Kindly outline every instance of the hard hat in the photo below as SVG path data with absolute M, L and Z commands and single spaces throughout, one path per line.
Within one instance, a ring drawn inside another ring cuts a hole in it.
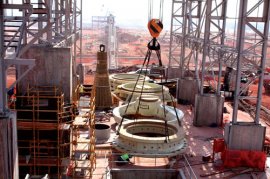
M 157 37 L 158 37 L 163 28 L 163 26 L 162 22 L 158 19 L 151 19 L 148 23 L 148 29 L 152 37 L 156 38 Z

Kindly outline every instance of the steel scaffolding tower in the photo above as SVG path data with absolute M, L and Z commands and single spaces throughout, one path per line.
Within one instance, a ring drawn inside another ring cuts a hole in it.
M 116 58 L 116 51 L 117 43 L 116 32 L 115 19 L 113 15 L 111 13 L 107 18 L 107 23 L 108 35 L 107 50 L 108 54 L 108 58 L 109 64 L 108 62 L 109 69 L 116 69 L 118 66 Z
M 34 44 L 57 47 L 64 47 L 73 46 L 73 58 L 76 59 L 76 55 L 81 54 L 81 47 L 82 43 L 81 39 L 82 27 L 82 0 L 78 1 L 74 0 L 66 1 L 68 0 L 53 0 L 49 1 L 43 0 L 24 0 L 20 3 L 16 4 L 11 1 L 5 1 L 1 3 L 1 12 L 5 15 L 0 17 L 2 18 L 1 31 L 1 69 L 1 86 L 3 89 L 1 91 L 0 112 L 4 111 L 6 107 L 6 98 L 5 94 L 7 90 L 5 88 L 6 82 L 6 75 L 5 75 L 7 68 L 11 65 L 24 65 L 28 66 L 28 71 L 16 79 L 18 80 L 8 88 L 12 87 L 28 72 L 34 67 L 34 60 L 28 59 L 21 59 L 20 57 Z
M 170 32 L 170 43 L 169 58 L 169 62 L 168 66 L 171 67 L 180 67 L 180 53 L 184 47 L 185 50 L 184 44 L 183 46 L 180 40 L 180 34 L 181 36 L 184 30 L 184 15 L 186 3 L 185 1 L 173 0 L 172 5 L 171 27 Z
M 180 78 L 190 74 L 190 69 L 195 72 L 195 77 L 199 77 L 202 82 L 200 86 L 200 94 L 203 94 L 203 86 L 206 78 L 210 76 L 214 79 L 214 71 L 218 71 L 218 79 L 215 84 L 216 94 L 220 94 L 220 85 L 222 73 L 226 67 L 233 67 L 237 72 L 236 82 L 235 85 L 233 123 L 237 123 L 237 113 L 239 105 L 239 101 L 246 99 L 252 100 L 256 105 L 256 113 L 252 115 L 256 124 L 258 124 L 263 82 L 264 67 L 266 59 L 266 55 L 269 27 L 269 2 L 265 0 L 249 1 L 241 0 L 237 8 L 239 15 L 237 13 L 233 19 L 239 24 L 234 27 L 238 34 L 232 38 L 237 44 L 229 43 L 231 34 L 226 30 L 226 23 L 229 19 L 226 15 L 229 2 L 237 3 L 231 0 L 208 0 L 204 1 L 178 0 L 173 0 L 172 6 L 171 29 L 171 39 L 170 52 L 169 67 L 178 67 L 181 72 Z M 240 95 L 257 79 L 259 79 L 258 88 L 258 94 L 256 98 L 248 96 Z M 249 78 L 245 85 L 240 85 L 241 77 L 243 73 L 248 74 L 255 73 L 255 77 Z
M 270 5 L 269 1 L 265 0 L 257 0 L 256 2 L 249 0 L 240 0 L 239 13 L 239 18 L 237 36 L 237 65 L 236 88 L 234 103 L 233 120 L 233 124 L 237 124 L 237 110 L 239 106 L 239 101 L 246 99 L 250 99 L 250 97 L 243 97 L 241 96 L 243 89 L 247 88 L 255 79 L 259 79 L 258 88 L 258 92 L 257 97 L 252 99 L 256 104 L 256 111 L 255 116 L 251 114 L 254 120 L 255 124 L 259 124 L 259 119 L 261 104 L 263 81 L 264 71 L 266 59 L 266 55 L 268 39 L 269 30 L 270 10 Z M 248 70 L 255 74 L 255 77 L 251 80 L 244 86 L 240 87 L 241 73 Z M 257 13 L 260 11 L 262 13 Z
M 103 40 L 101 43 L 105 44 L 106 50 L 108 53 L 107 52 L 108 62 L 108 69 L 116 69 L 118 66 L 118 62 L 116 58 L 117 54 L 117 36 L 115 22 L 115 15 L 114 17 L 111 13 L 109 16 L 93 16 L 92 19 L 92 28 L 103 29 L 104 29 L 105 34 L 104 35 L 105 37 L 101 39 Z
M 8 129 L 11 124 L 16 126 L 16 115 L 14 115 L 8 110 L 7 91 L 15 86 L 26 74 L 32 70 L 35 65 L 35 59 L 23 59 L 22 56 L 32 45 L 56 47 L 73 47 L 73 60 L 75 61 L 77 55 L 81 53 L 81 49 L 82 43 L 81 39 L 82 27 L 82 0 L 33 0 L 11 1 L 5 0 L 0 2 L 0 55 L 0 110 L 1 126 Z M 1 133 L 0 138 L 6 140 L 1 140 L 3 148 L 0 153 L 2 163 L 0 168 L 6 171 L 0 172 L 2 178 L 16 178 L 18 165 L 18 158 L 7 162 L 4 158 L 12 152 L 14 156 L 18 156 L 16 142 L 17 133 L 8 134 L 12 131 L 8 131 L 5 133 Z M 26 66 L 27 70 L 23 73 L 19 72 L 15 82 L 7 87 L 7 71 L 10 66 L 16 67 L 16 71 L 20 71 L 20 66 Z M 11 135 L 14 140 L 10 140 L 6 135 Z M 11 128 L 16 130 L 16 127 Z

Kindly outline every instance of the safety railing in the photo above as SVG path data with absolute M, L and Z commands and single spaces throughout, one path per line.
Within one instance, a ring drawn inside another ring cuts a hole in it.
M 197 177 L 188 160 L 186 156 L 184 155 L 183 154 L 184 159 L 184 163 L 183 161 L 184 167 L 184 171 L 185 173 L 183 174 L 187 175 L 189 175 L 185 177 L 189 179 L 197 179 Z M 182 175 L 182 173 L 180 170 L 179 175 Z

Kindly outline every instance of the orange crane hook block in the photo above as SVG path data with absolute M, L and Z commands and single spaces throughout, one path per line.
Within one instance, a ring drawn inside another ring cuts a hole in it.
M 162 22 L 158 19 L 151 19 L 148 23 L 148 29 L 152 37 L 154 38 L 158 37 L 161 32 L 163 28 L 163 26 Z

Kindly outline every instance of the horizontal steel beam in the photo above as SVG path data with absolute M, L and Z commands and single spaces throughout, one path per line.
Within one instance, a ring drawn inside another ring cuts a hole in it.
M 26 4 L 2 4 L 1 3 L 0 8 L 7 9 L 32 9 L 32 5 Z

